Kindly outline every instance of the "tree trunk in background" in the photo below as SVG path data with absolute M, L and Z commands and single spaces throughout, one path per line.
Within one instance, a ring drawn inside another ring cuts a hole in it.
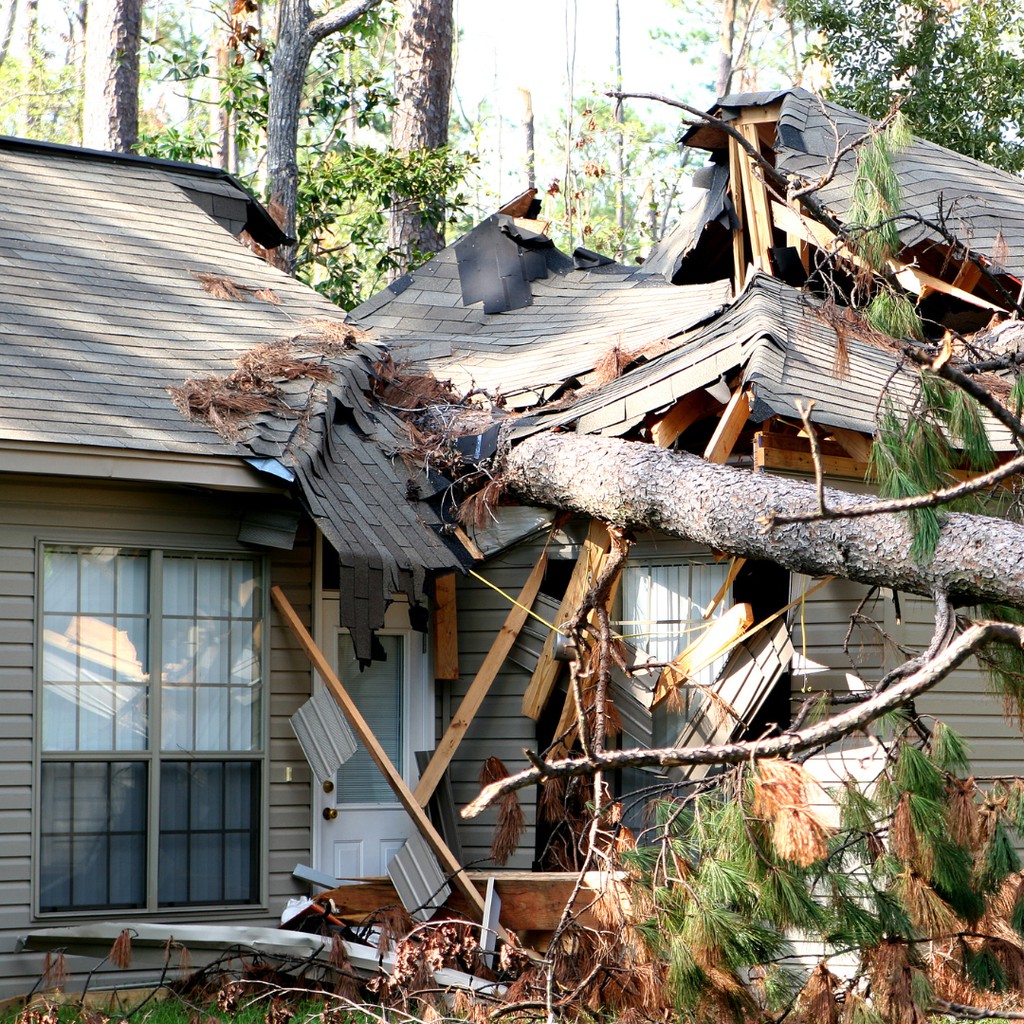
M 736 6 L 735 0 L 723 0 L 722 18 L 720 28 L 719 65 L 716 82 L 716 95 L 719 99 L 729 93 L 733 70 L 733 53 L 735 30 Z
M 396 91 L 398 102 L 392 124 L 391 141 L 394 148 L 404 153 L 413 154 L 419 150 L 438 148 L 447 144 L 450 106 L 453 30 L 453 0 L 404 0 L 396 56 Z M 388 247 L 397 252 L 400 265 L 391 275 L 393 279 L 404 273 L 413 252 L 432 253 L 444 248 L 443 220 L 425 222 L 416 199 L 397 195 L 392 197 Z
M 299 120 L 303 89 L 310 59 L 315 46 L 329 35 L 342 30 L 379 4 L 382 0 L 350 0 L 314 19 L 308 0 L 281 0 L 278 15 L 278 34 L 273 55 L 267 130 L 267 154 L 269 210 L 285 233 L 294 237 L 296 229 L 298 178 L 297 152 Z M 280 246 L 270 252 L 271 262 L 292 275 L 295 271 L 295 246 Z
M 141 32 L 142 0 L 94 0 L 88 6 L 86 26 L 85 81 L 83 119 L 83 145 L 88 148 L 126 153 L 132 150 L 138 138 L 139 49 Z
M 651 444 L 569 433 L 543 433 L 513 446 L 502 471 L 511 493 L 527 502 L 580 513 L 629 528 L 652 528 L 746 558 L 768 560 L 798 572 L 816 576 L 832 575 L 930 597 L 939 589 L 963 603 L 986 602 L 1024 607 L 1024 526 L 1002 519 L 959 513 L 944 513 L 940 540 L 931 560 L 921 565 L 911 560 L 912 531 L 906 514 L 886 514 L 768 527 L 771 516 L 811 511 L 818 507 L 814 484 L 709 463 L 690 453 L 671 451 Z M 850 507 L 876 499 L 830 489 L 825 492 L 828 507 Z
M 9 0 L 0 25 L 0 65 L 2 65 L 9 51 L 12 38 L 18 5 L 18 0 Z

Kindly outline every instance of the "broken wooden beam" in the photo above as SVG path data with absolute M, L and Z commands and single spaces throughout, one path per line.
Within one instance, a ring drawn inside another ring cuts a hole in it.
M 595 578 L 604 557 L 610 547 L 610 538 L 604 525 L 595 521 L 590 524 L 588 535 L 583 544 L 564 596 L 560 605 L 556 626 L 568 619 L 576 612 L 587 590 Z M 522 714 L 534 720 L 539 718 L 551 695 L 561 668 L 561 663 L 555 660 L 554 649 L 556 635 L 553 630 L 548 636 L 522 702 Z
M 661 447 L 669 447 L 691 426 L 702 419 L 720 413 L 724 406 L 702 388 L 686 395 L 669 408 L 650 428 L 652 442 Z
M 721 464 L 726 462 L 731 455 L 737 441 L 749 418 L 751 406 L 749 392 L 741 386 L 732 395 L 721 416 L 713 434 L 706 447 L 703 457 L 709 462 Z
M 813 475 L 816 469 L 808 438 L 772 433 L 758 432 L 754 436 L 754 466 L 757 471 L 772 470 Z M 868 471 L 868 463 L 844 456 L 822 452 L 820 456 L 821 469 L 825 475 L 860 480 L 864 480 Z
M 541 555 L 506 618 L 485 658 L 468 689 L 419 781 L 414 796 L 420 806 L 425 807 L 481 705 L 521 630 L 542 582 L 548 559 L 546 549 Z
M 735 605 L 716 619 L 668 665 L 662 670 L 654 695 L 652 707 L 656 707 L 676 689 L 699 671 L 712 663 L 735 645 L 735 641 L 749 630 L 755 620 L 750 604 L 739 603 Z

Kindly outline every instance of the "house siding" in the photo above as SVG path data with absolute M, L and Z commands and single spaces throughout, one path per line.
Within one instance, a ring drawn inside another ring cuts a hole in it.
M 86 481 L 7 478 L 0 493 L 0 696 L 0 735 L 5 756 L 0 764 L 0 828 L 5 839 L 0 846 L 0 998 L 24 993 L 35 984 L 42 969 L 43 955 L 15 952 L 17 939 L 33 928 L 80 922 L 83 918 L 33 920 L 32 914 L 35 580 L 37 543 L 47 540 L 220 550 L 247 550 L 236 541 L 240 516 L 253 507 L 254 496 L 91 483 Z M 270 744 L 267 870 L 269 877 L 267 909 L 218 911 L 203 909 L 182 915 L 121 915 L 137 919 L 244 921 L 251 924 L 275 924 L 286 899 L 302 890 L 289 875 L 296 861 L 309 859 L 310 823 L 308 771 L 287 720 L 310 691 L 311 671 L 307 660 L 273 614 L 270 620 L 269 740 Z M 309 623 L 312 593 L 312 528 L 304 524 L 292 551 L 268 552 L 270 582 L 282 585 L 304 620 Z M 71 969 L 86 966 L 70 960 Z M 293 782 L 285 782 L 290 765 Z

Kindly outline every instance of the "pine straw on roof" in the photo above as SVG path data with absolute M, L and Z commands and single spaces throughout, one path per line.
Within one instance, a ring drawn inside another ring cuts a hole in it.
M 201 420 L 209 424 L 228 440 L 237 440 L 242 422 L 258 413 L 273 410 L 283 415 L 298 416 L 301 412 L 287 407 L 281 399 L 281 384 L 303 378 L 312 382 L 327 382 L 333 379 L 333 371 L 323 360 L 348 350 L 367 337 L 365 332 L 348 324 L 324 318 L 304 321 L 302 332 L 292 337 L 247 349 L 236 361 L 236 368 L 231 374 L 188 379 L 181 385 L 167 389 L 178 410 L 190 420 Z

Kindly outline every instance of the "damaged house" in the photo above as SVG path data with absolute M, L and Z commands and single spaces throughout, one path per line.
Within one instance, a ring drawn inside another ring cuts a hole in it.
M 524 790 L 521 829 L 495 813 L 458 818 L 486 778 L 527 766 L 523 750 L 565 752 L 573 746 L 576 714 L 558 631 L 608 557 L 609 536 L 601 524 L 481 497 L 498 443 L 513 445 L 545 431 L 600 435 L 677 448 L 756 473 L 814 477 L 815 453 L 829 485 L 864 492 L 880 410 L 914 407 L 920 376 L 894 346 L 835 300 L 859 266 L 833 230 L 848 218 L 857 151 L 835 154 L 871 127 L 863 119 L 798 91 L 729 97 L 683 141 L 709 156 L 686 215 L 641 267 L 626 267 L 584 249 L 568 256 L 553 247 L 533 197 L 527 194 L 347 315 L 257 258 L 236 237 L 270 248 L 284 240 L 265 212 L 230 176 L 204 168 L 0 139 L 0 320 L 6 357 L 0 370 L 0 490 L 5 834 L 0 966 L 5 994 L 24 992 L 41 973 L 42 947 L 94 954 L 105 927 L 157 925 L 182 937 L 192 925 L 274 926 L 289 899 L 331 888 L 333 916 L 353 922 L 399 899 L 411 911 L 443 902 L 540 946 L 557 921 L 579 858 L 569 810 L 551 814 Z M 612 687 L 622 747 L 716 742 L 785 728 L 807 690 L 856 690 L 932 638 L 931 605 L 839 578 L 817 579 L 652 533 L 637 537 L 609 609 L 629 656 Z M 918 140 L 894 157 L 908 220 L 887 269 L 938 328 L 1004 337 L 1024 276 L 1024 181 Z M 974 667 L 960 670 L 918 703 L 966 736 L 980 774 L 1018 771 L 1021 739 Z M 629 771 L 614 781 L 632 830 L 643 831 L 643 802 L 625 796 L 695 777 L 695 770 Z M 818 778 L 872 777 L 873 747 L 854 739 L 810 764 Z M 778 183 L 819 180 L 817 216 Z M 337 705 L 350 700 L 362 716 L 353 741 Z M 999 458 L 1013 449 L 1008 431 L 987 424 Z M 455 516 L 467 494 L 473 515 Z

